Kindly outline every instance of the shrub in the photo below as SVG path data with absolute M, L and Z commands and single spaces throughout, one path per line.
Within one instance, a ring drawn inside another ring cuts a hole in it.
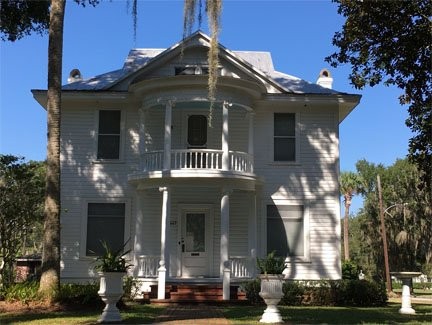
M 283 293 L 284 295 L 281 300 L 281 304 L 286 305 L 288 305 L 297 306 L 302 304 L 303 296 L 305 292 L 305 288 L 303 285 L 296 281 L 288 281 L 283 284 Z
M 101 303 L 101 300 L 98 294 L 99 284 L 95 282 L 96 283 L 79 284 L 75 284 L 71 283 L 67 284 L 61 284 L 58 298 L 59 302 L 69 304 L 82 304 L 86 305 L 87 304 L 92 305 L 96 303 Z
M 14 302 L 19 301 L 23 303 L 27 304 L 32 301 L 38 300 L 40 297 L 38 293 L 39 282 L 33 281 L 25 281 L 27 282 L 17 283 L 12 285 L 4 289 L 3 295 L 5 300 L 9 302 Z
M 263 303 L 263 300 L 259 295 L 261 283 L 260 279 L 257 279 L 253 280 L 242 283 L 241 288 L 246 294 L 246 297 L 249 302 L 253 304 L 258 304 Z
M 140 288 L 139 281 L 130 276 L 124 278 L 123 288 L 124 290 L 124 294 L 122 298 L 129 300 L 133 300 L 139 293 Z
M 340 306 L 360 306 L 364 307 L 381 306 L 385 305 L 388 299 L 384 283 L 371 281 L 354 279 L 354 280 L 315 281 L 308 281 L 304 283 L 300 281 L 286 281 L 283 285 L 283 296 L 280 303 L 283 305 L 292 305 L 329 306 L 337 305 Z M 260 279 L 246 282 L 242 285 L 242 289 L 246 292 L 246 298 L 253 304 L 264 302 L 259 295 L 260 287 Z
M 308 298 L 308 304 L 316 306 L 331 306 L 335 304 L 334 298 L 334 294 L 332 288 L 331 282 L 327 281 L 314 281 L 313 283 L 314 285 L 309 284 L 307 288 L 305 296 Z
M 335 290 L 336 304 L 344 306 L 384 306 L 388 299 L 384 283 L 379 283 L 371 281 L 361 280 L 342 280 L 335 285 Z
M 360 271 L 359 268 L 356 263 L 353 262 L 349 260 L 348 261 L 344 261 L 342 264 L 342 279 L 351 280 L 357 280 Z

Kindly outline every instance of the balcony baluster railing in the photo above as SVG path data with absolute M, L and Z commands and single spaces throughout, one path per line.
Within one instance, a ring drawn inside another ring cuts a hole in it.
M 171 150 L 171 170 L 193 169 L 222 170 L 222 160 L 223 150 L 202 149 L 177 149 L 175 150 Z M 230 170 L 233 171 L 248 173 L 253 173 L 253 161 L 251 156 L 245 152 L 229 151 Z M 146 172 L 159 171 L 163 170 L 163 161 L 164 151 L 153 151 L 142 154 L 142 166 L 141 170 Z

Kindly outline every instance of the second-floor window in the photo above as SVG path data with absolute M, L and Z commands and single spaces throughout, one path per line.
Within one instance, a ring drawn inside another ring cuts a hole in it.
M 121 114 L 121 110 L 100 110 L 99 113 L 98 136 L 97 155 L 97 159 L 120 159 L 120 154 Z
M 205 148 L 207 143 L 207 120 L 206 116 L 202 115 L 190 115 L 188 118 L 188 132 L 187 139 L 189 148 Z
M 274 113 L 274 161 L 283 161 L 292 162 L 296 160 L 296 130 L 295 126 L 296 124 L 295 117 L 295 113 Z

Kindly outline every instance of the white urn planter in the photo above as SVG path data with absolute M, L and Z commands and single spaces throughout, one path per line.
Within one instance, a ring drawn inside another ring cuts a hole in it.
M 276 274 L 272 275 L 260 275 L 261 283 L 261 290 L 259 294 L 263 299 L 267 306 L 259 322 L 266 323 L 282 323 L 283 321 L 277 306 L 283 296 L 282 285 L 283 287 L 283 280 L 284 276 L 281 274 Z
M 99 272 L 100 280 L 100 286 L 98 294 L 106 305 L 102 312 L 101 316 L 98 320 L 99 323 L 108 323 L 121 322 L 121 316 L 116 304 L 123 295 L 123 277 L 127 274 L 124 272 Z

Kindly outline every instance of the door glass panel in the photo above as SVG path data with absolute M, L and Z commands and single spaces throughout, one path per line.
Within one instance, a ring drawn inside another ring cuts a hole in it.
M 186 225 L 185 248 L 185 252 L 205 252 L 205 213 L 187 213 L 186 216 Z
M 194 146 L 199 147 L 204 147 L 207 142 L 207 118 L 203 115 L 191 115 L 188 119 L 188 142 L 189 146 L 194 147 Z

